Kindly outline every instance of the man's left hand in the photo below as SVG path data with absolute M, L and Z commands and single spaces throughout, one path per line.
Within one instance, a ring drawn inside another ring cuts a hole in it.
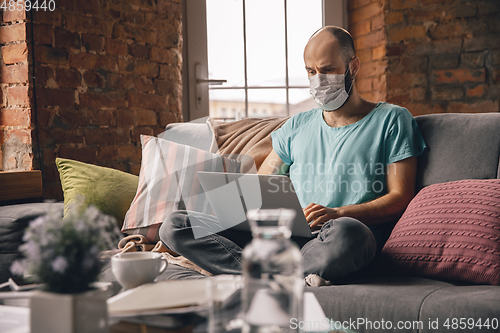
M 316 230 L 321 228 L 324 223 L 332 219 L 337 219 L 340 215 L 337 208 L 331 208 L 322 206 L 314 203 L 310 203 L 307 207 L 303 209 L 303 211 L 307 221 L 309 223 L 311 230 Z

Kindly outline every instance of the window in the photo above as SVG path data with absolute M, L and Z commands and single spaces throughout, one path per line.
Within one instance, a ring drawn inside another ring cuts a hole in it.
M 216 117 L 220 114 L 216 105 L 234 105 L 240 112 L 234 112 L 234 119 L 247 117 L 285 116 L 308 110 L 315 106 L 309 93 L 309 85 L 302 58 L 303 49 L 310 35 L 323 25 L 331 24 L 345 26 L 346 5 L 344 0 L 205 0 L 184 0 L 185 19 L 184 82 L 183 111 L 185 120 L 192 120 L 208 115 Z M 206 81 L 220 79 L 228 80 L 223 85 L 213 85 Z M 202 10 L 200 4 L 206 5 Z

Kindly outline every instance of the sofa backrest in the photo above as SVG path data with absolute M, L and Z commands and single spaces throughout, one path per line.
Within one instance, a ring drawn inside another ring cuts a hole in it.
M 491 179 L 500 178 L 500 113 L 466 114 L 447 113 L 418 116 L 415 119 L 426 142 L 428 149 L 419 157 L 417 181 L 417 191 L 424 187 L 432 184 L 465 179 Z

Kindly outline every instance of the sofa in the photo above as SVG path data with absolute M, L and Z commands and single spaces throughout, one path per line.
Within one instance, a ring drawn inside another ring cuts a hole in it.
M 380 255 L 369 269 L 342 284 L 320 287 L 307 287 L 306 290 L 314 293 L 322 306 L 327 317 L 357 332 L 500 332 L 500 286 L 451 278 L 448 274 L 443 278 L 421 274 L 418 270 L 411 274 L 387 264 Z M 479 114 L 434 114 L 415 117 L 428 148 L 418 160 L 417 192 L 432 185 L 468 179 L 500 179 L 500 113 Z M 0 282 L 5 281 L 10 275 L 8 268 L 18 255 L 17 250 L 22 241 L 22 233 L 28 222 L 46 211 L 47 203 L 29 203 L 28 204 L 6 205 L 0 207 Z M 208 150 L 213 138 L 209 127 L 205 124 L 184 123 L 168 128 L 164 138 L 202 149 Z M 175 265 L 170 265 L 159 279 L 196 279 L 206 277 L 195 271 Z M 103 281 L 115 280 L 108 265 L 100 276 Z M 492 241 L 500 245 L 500 237 Z M 500 217 L 494 217 L 500 227 Z M 498 262 L 500 264 L 500 254 L 496 252 Z M 332 330 L 339 328 L 332 325 Z

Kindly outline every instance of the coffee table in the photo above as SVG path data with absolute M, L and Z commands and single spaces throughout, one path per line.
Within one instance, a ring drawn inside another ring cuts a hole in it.
M 110 317 L 108 322 L 110 333 L 182 333 L 201 332 L 206 332 L 206 308 L 198 307 L 191 310 L 187 309 L 183 314 L 182 312 L 176 313 L 162 313 L 151 315 L 145 315 L 126 317 Z M 111 296 L 114 296 L 122 292 L 121 287 L 115 280 L 111 286 Z
M 196 314 L 191 314 L 189 315 L 171 315 L 172 321 L 172 325 L 169 327 L 165 327 L 165 317 L 163 318 L 162 325 L 158 326 L 158 323 L 154 323 L 157 319 L 150 318 L 150 320 L 145 319 L 144 323 L 132 322 L 127 320 L 121 321 L 110 325 L 109 330 L 110 333 L 183 333 L 206 332 L 206 320 L 204 316 L 200 316 Z
M 172 325 L 169 327 L 165 327 L 165 320 L 163 320 L 163 327 L 159 327 L 152 323 L 137 323 L 125 321 L 110 324 L 109 333 L 185 333 L 202 332 L 207 331 L 202 327 L 206 327 L 206 321 L 203 317 L 192 314 L 188 316 L 177 315 L 172 318 Z M 26 307 L 0 305 L 0 332 L 5 333 L 30 333 L 30 309 Z M 197 326 L 200 329 L 196 330 Z
M 189 312 L 191 313 L 148 316 L 144 316 L 141 318 L 124 318 L 121 320 L 114 320 L 110 317 L 109 328 L 109 333 L 183 333 L 206 332 L 206 315 L 202 312 Z M 16 301 L 6 301 L 7 305 L 2 304 L 0 299 L 0 332 L 5 333 L 30 333 L 30 311 L 28 298 L 17 298 Z
M 139 316 L 118 318 L 114 317 L 109 317 L 109 333 L 202 333 L 207 332 L 207 309 L 199 306 L 188 309 L 176 313 L 171 311 L 166 313 L 160 313 L 152 315 L 143 315 Z M 29 325 L 30 315 L 29 303 L 26 301 L 25 303 L 17 302 L 16 306 L 4 305 L 0 305 L 0 332 L 9 333 L 29 333 L 30 329 Z M 237 300 L 236 303 L 232 302 L 224 312 L 228 322 L 237 316 L 239 311 L 239 303 Z M 115 284 L 111 289 L 113 293 L 118 293 L 120 289 L 119 285 Z M 326 330 L 332 332 L 337 332 L 356 333 L 348 330 L 342 331 L 334 331 Z M 238 327 L 230 332 L 237 333 L 241 331 Z M 2 318 L 7 318 L 9 326 L 4 322 L 2 324 Z M 317 304 L 316 306 L 320 306 L 313 294 L 310 294 Z M 311 306 L 313 303 L 305 301 Z M 303 313 L 307 319 L 307 313 Z M 25 292 L 27 297 L 30 294 Z

